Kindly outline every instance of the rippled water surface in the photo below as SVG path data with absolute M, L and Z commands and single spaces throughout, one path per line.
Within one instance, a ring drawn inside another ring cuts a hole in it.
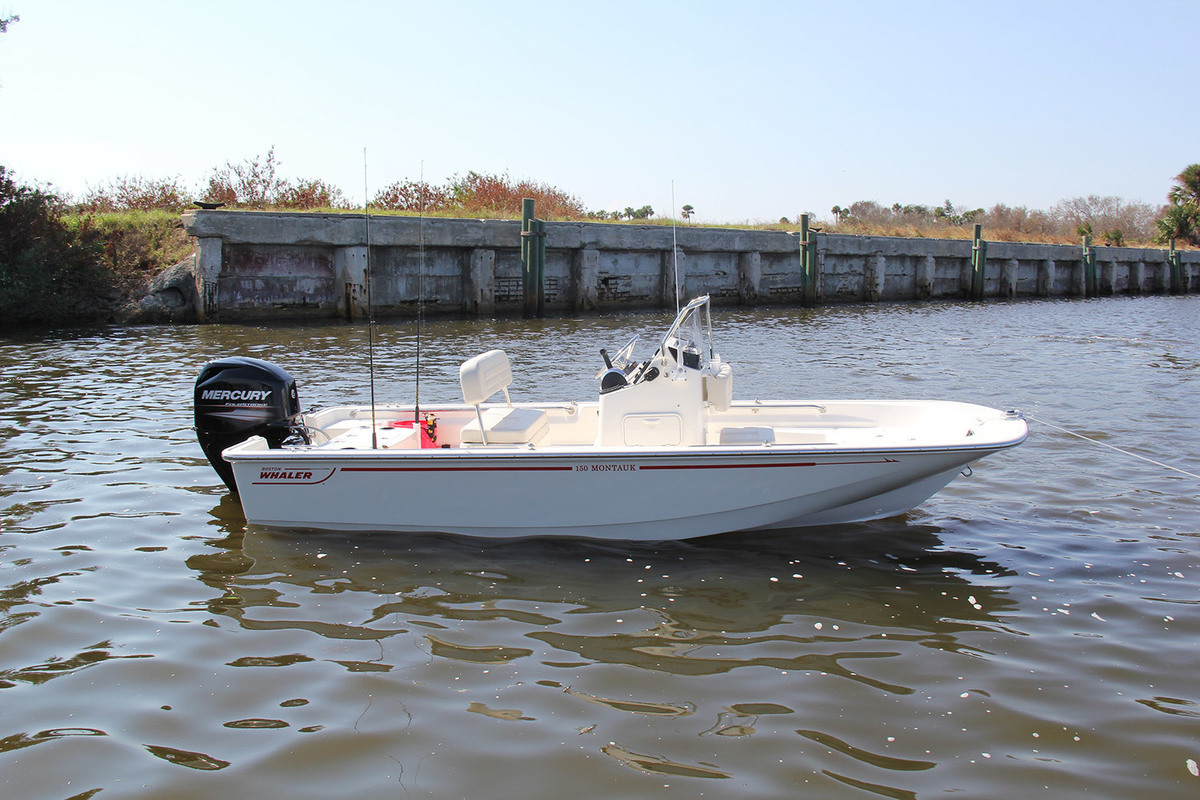
M 1036 421 L 1024 446 L 992 457 L 908 516 L 862 525 L 643 545 L 549 539 L 482 541 L 453 536 L 387 537 L 300 534 L 251 528 L 200 454 L 191 429 L 190 386 L 206 359 L 239 353 L 275 360 L 297 376 L 306 408 L 368 398 L 362 327 L 161 327 L 9 335 L 0 339 L 0 788 L 2 798 L 625 798 L 1196 797 L 1200 792 L 1200 480 L 1060 433 L 1038 419 L 1193 473 L 1200 473 L 1200 297 L 716 313 L 717 348 L 734 366 L 737 398 L 943 397 L 1022 409 Z M 422 400 L 457 400 L 457 363 L 489 347 L 504 346 L 515 364 L 514 399 L 582 399 L 593 395 L 599 348 L 662 330 L 662 314 L 597 319 L 428 323 L 423 342 Z M 379 399 L 412 402 L 415 329 L 407 324 L 378 330 Z M 428 503 L 470 502 L 450 495 Z

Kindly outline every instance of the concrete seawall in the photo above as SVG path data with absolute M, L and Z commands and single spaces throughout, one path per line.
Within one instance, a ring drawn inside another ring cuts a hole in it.
M 674 268 L 677 260 L 685 298 L 708 292 L 723 305 L 800 305 L 804 299 L 798 237 L 784 232 L 736 230 L 680 226 L 673 235 L 671 227 L 555 222 L 547 223 L 544 307 L 549 315 L 674 306 Z M 185 228 L 199 243 L 195 271 L 198 318 L 212 322 L 279 317 L 355 319 L 366 315 L 367 220 L 360 214 L 313 214 L 198 210 L 184 216 Z M 521 224 L 517 221 L 371 216 L 369 221 L 372 303 L 380 316 L 416 316 L 419 284 L 423 287 L 426 314 L 478 316 L 522 313 L 524 299 L 520 257 Z M 817 304 L 966 298 L 972 284 L 970 240 L 908 239 L 820 233 L 818 237 L 815 282 L 808 299 Z M 983 298 L 1087 296 L 1085 258 L 1081 246 L 988 242 Z M 1167 249 L 1095 247 L 1095 281 L 1091 293 L 1099 295 L 1161 293 L 1173 290 Z M 1200 291 L 1200 251 L 1178 251 L 1183 291 Z

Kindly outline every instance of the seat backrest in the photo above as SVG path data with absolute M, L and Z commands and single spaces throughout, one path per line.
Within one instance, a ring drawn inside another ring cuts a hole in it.
M 491 350 L 467 360 L 460 367 L 460 382 L 465 403 L 472 405 L 478 405 L 484 402 L 497 392 L 506 389 L 512 382 L 511 367 L 506 353 L 501 350 Z

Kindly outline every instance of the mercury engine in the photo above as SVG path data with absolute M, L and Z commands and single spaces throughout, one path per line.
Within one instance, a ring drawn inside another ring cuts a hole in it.
M 295 380 L 283 369 L 266 361 L 247 357 L 230 357 L 211 362 L 203 368 L 195 383 L 194 400 L 195 426 L 200 446 L 213 467 L 231 491 L 237 492 L 232 467 L 221 455 L 224 450 L 253 436 L 263 436 L 271 448 L 280 448 L 287 440 L 309 442 L 300 418 L 301 414 Z

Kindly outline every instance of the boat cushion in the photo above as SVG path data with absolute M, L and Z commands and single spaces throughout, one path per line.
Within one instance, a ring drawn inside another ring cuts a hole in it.
M 487 443 L 492 444 L 513 444 L 534 443 L 544 437 L 548 428 L 547 414 L 539 409 L 518 407 L 514 408 L 501 406 L 481 410 L 481 414 L 487 434 Z M 479 421 L 477 417 L 466 424 L 461 431 L 462 444 L 483 443 L 484 439 L 479 425 Z
M 460 382 L 465 402 L 472 405 L 477 405 L 486 401 L 497 392 L 508 387 L 512 382 L 512 375 L 509 360 L 505 352 L 501 350 L 492 350 L 467 360 L 460 367 Z

